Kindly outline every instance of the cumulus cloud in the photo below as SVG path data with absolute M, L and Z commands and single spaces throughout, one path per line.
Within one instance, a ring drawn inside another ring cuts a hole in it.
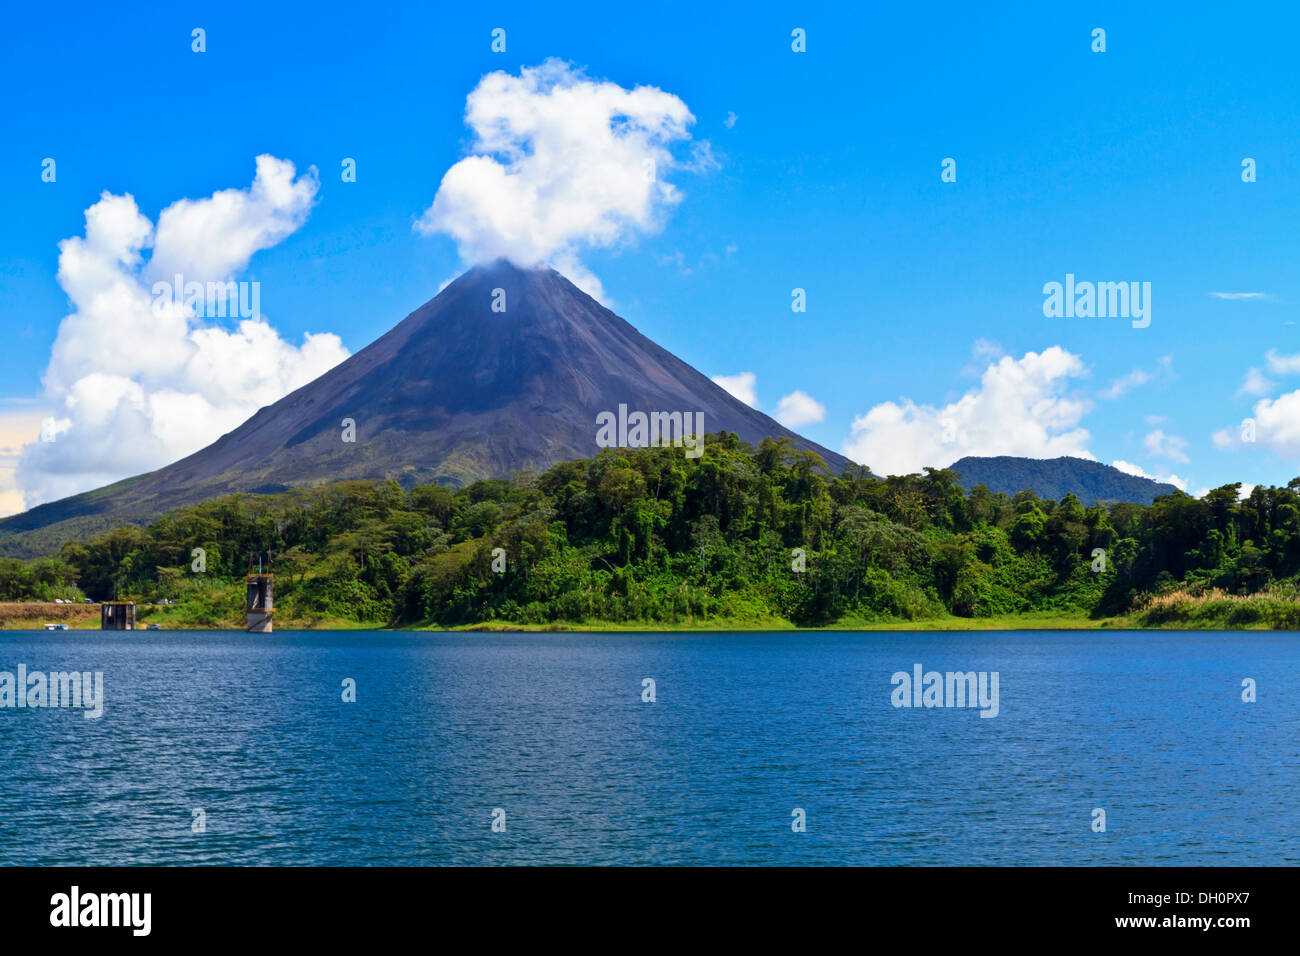
M 1149 372 L 1139 368 L 1133 370 L 1124 376 L 1116 379 L 1104 390 L 1100 393 L 1102 398 L 1111 399 L 1117 399 L 1128 392 L 1149 382 L 1152 376 Z
M 825 407 L 808 394 L 800 390 L 796 390 L 779 399 L 773 417 L 784 426 L 792 428 L 823 421 L 826 414 Z M 711 380 L 737 399 L 753 408 L 759 408 L 756 375 L 752 372 L 741 372 L 734 375 L 714 375 Z
M 1268 377 L 1260 367 L 1250 367 L 1247 372 L 1237 392 L 1238 397 L 1245 396 L 1262 397 L 1278 389 L 1278 382 Z M 1269 374 L 1282 377 L 1300 374 L 1300 354 L 1290 355 L 1281 353 L 1271 348 L 1265 355 L 1265 364 Z
M 1260 367 L 1250 367 L 1247 372 L 1237 392 L 1238 397 L 1244 396 L 1262 397 L 1277 389 L 1279 383 L 1269 378 Z M 1300 354 L 1291 355 L 1283 354 L 1271 348 L 1265 355 L 1265 362 L 1269 374 L 1277 376 L 1288 376 L 1300 374 Z
M 1111 382 L 1109 386 L 1100 393 L 1101 397 L 1110 400 L 1115 400 L 1133 390 L 1158 379 L 1166 381 L 1174 378 L 1172 354 L 1158 358 L 1155 370 L 1149 371 L 1138 367 Z
M 1112 467 L 1126 474 L 1142 478 L 1174 485 L 1178 490 L 1186 491 L 1187 481 L 1174 474 L 1162 475 L 1149 473 L 1136 464 L 1121 460 L 1112 461 Z M 1202 492 L 1198 497 L 1204 497 Z
M 1094 457 L 1086 448 L 1090 433 L 1077 426 L 1091 406 L 1087 401 L 1067 394 L 1071 380 L 1086 373 L 1082 359 L 1057 345 L 1038 353 L 1028 352 L 1018 360 L 1006 355 L 986 367 L 979 384 L 956 401 L 942 407 L 919 404 L 910 399 L 881 403 L 855 419 L 841 451 L 853 460 L 867 465 L 880 474 L 914 473 L 924 466 L 945 467 L 965 455 L 1012 455 L 1043 458 L 1068 455 L 1090 459 Z
M 181 199 L 166 207 L 159 216 L 147 273 L 152 278 L 170 279 L 175 272 L 191 272 L 205 278 L 222 278 L 243 270 L 255 252 L 274 246 L 298 229 L 306 220 L 314 203 L 318 185 L 314 171 L 295 179 L 294 164 L 265 154 L 256 159 L 256 174 L 250 189 L 226 189 L 200 200 Z
M 735 398 L 751 407 L 757 408 L 758 404 L 756 390 L 756 375 L 752 372 L 742 372 L 735 375 L 721 375 L 712 377 L 712 381 L 721 387 Z
M 334 334 L 307 334 L 299 347 L 286 342 L 259 314 L 239 318 L 233 329 L 206 319 L 204 305 L 167 292 L 155 295 L 155 281 L 169 282 L 180 273 L 186 282 L 225 283 L 246 267 L 251 255 L 282 240 L 305 222 L 319 189 L 314 169 L 298 177 L 291 162 L 260 155 L 250 188 L 222 190 L 205 199 L 177 201 L 160 212 L 156 228 L 139 210 L 132 196 L 106 193 L 86 211 L 86 234 L 61 241 L 58 278 L 75 310 L 62 320 L 44 377 L 45 401 L 56 410 L 45 428 L 54 441 L 34 440 L 24 446 L 15 473 L 28 507 L 165 465 L 197 450 L 239 425 L 258 409 L 319 376 L 349 354 Z
M 1166 434 L 1163 430 L 1157 428 L 1145 436 L 1144 443 L 1144 448 L 1149 455 L 1168 458 L 1181 463 L 1189 463 L 1190 459 L 1185 452 L 1189 442 L 1179 436 Z
M 1300 374 L 1300 354 L 1292 355 L 1281 354 L 1276 349 L 1270 349 L 1266 354 L 1266 360 L 1270 373 L 1277 375 L 1291 375 Z
M 825 407 L 803 391 L 797 390 L 782 397 L 779 401 L 774 417 L 777 421 L 788 428 L 794 428 L 823 421 L 826 414 Z
M 1252 411 L 1254 443 L 1288 457 L 1300 455 L 1300 389 L 1271 399 L 1264 398 L 1254 404 Z M 1221 429 L 1213 434 L 1212 439 L 1215 446 L 1223 450 L 1235 450 L 1251 443 L 1244 440 L 1243 432 L 1248 430 L 1242 424 Z
M 1000 344 L 995 341 L 981 337 L 975 340 L 970 351 L 970 361 L 964 365 L 960 372 L 961 376 L 969 378 L 979 378 L 991 363 L 1001 358 L 1005 353 Z
M 1278 387 L 1276 382 L 1266 377 L 1258 367 L 1252 367 L 1248 371 L 1238 391 L 1238 395 L 1263 396 Z
M 40 433 L 44 421 L 49 417 L 47 412 L 30 407 L 20 407 L 0 411 L 0 517 L 11 515 L 24 510 L 24 497 L 16 482 L 16 468 L 20 458 L 23 445 Z M 2 403 L 25 405 L 30 403 L 8 399 Z
M 1240 483 L 1240 487 L 1238 496 L 1240 500 L 1246 500 L 1257 486 L 1253 484 L 1245 483 Z M 1203 499 L 1209 494 L 1212 489 L 1208 487 L 1204 487 L 1197 491 L 1193 496 L 1199 499 Z
M 445 233 L 455 239 L 461 258 L 472 264 L 504 257 L 526 268 L 548 262 L 567 274 L 582 272 L 589 293 L 600 292 L 598 281 L 582 268 L 576 254 L 584 247 L 614 247 L 641 233 L 657 231 L 666 212 L 681 200 L 681 192 L 664 177 L 675 168 L 703 169 L 716 165 L 706 143 L 696 143 L 692 159 L 678 162 L 669 147 L 688 140 L 693 117 L 682 99 L 649 85 L 626 89 L 608 81 L 592 81 L 568 63 L 550 58 L 539 66 L 522 68 L 518 77 L 499 70 L 484 76 L 467 98 L 465 121 L 474 134 L 472 153 L 447 170 L 431 205 L 414 224 L 421 234 Z

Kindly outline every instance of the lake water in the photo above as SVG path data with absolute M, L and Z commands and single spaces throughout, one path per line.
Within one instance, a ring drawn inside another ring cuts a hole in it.
M 0 671 L 103 671 L 105 705 L 99 720 L 72 709 L 0 708 L 0 864 L 262 864 L 285 865 L 518 864 L 1278 864 L 1300 862 L 1300 640 L 1291 633 L 1093 632 L 674 634 L 503 634 L 138 632 L 0 633 Z M 998 714 L 984 719 L 974 707 L 895 708 L 891 676 L 923 670 L 998 673 Z M 1242 702 L 1244 678 L 1257 682 L 1257 701 Z M 343 702 L 345 678 L 356 681 L 356 702 Z M 1105 810 L 1105 832 L 1093 832 L 1095 808 Z M 655 701 L 643 701 L 643 679 L 654 679 Z M 504 832 L 493 832 L 494 810 L 504 811 Z M 796 809 L 804 811 L 806 831 L 792 829 Z

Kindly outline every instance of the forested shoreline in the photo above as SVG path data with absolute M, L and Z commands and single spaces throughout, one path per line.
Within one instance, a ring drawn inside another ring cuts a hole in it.
M 878 479 L 862 468 L 833 477 L 816 454 L 768 439 L 754 449 L 721 432 L 709 438 L 702 458 L 688 459 L 677 448 L 613 449 L 533 475 L 477 482 L 457 490 L 429 484 L 405 490 L 394 481 L 345 482 L 285 494 L 227 496 L 174 512 L 143 528 L 126 525 L 33 562 L 0 558 L 0 601 L 122 599 L 163 605 L 158 618 L 176 626 L 236 627 L 242 621 L 243 581 L 252 554 L 262 556 L 276 574 L 276 618 L 307 626 L 620 625 L 673 626 L 869 626 L 947 618 L 971 621 L 1039 613 L 1093 620 L 1124 616 L 1137 626 L 1300 627 L 1300 478 L 1283 488 L 1257 487 L 1241 501 L 1235 483 L 1196 499 L 1180 492 L 1159 497 L 1151 506 L 1123 503 L 1085 507 L 1071 495 L 1054 502 L 1024 491 L 1010 498 L 978 486 L 965 493 L 952 470 Z

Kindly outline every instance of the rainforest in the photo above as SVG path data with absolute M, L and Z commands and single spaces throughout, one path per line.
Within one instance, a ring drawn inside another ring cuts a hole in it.
M 948 469 L 883 479 L 860 467 L 834 475 L 816 453 L 770 438 L 751 448 L 729 433 L 717 433 L 696 460 L 672 448 L 612 449 L 534 473 L 452 487 L 355 480 L 275 494 L 233 494 L 172 511 L 147 526 L 120 526 L 36 560 L 0 559 L 0 601 L 135 600 L 143 620 L 179 627 L 238 627 L 242 620 L 245 573 L 259 559 L 276 573 L 276 627 L 571 627 L 651 629 L 833 627 L 1300 627 L 1300 477 L 1283 488 L 1225 485 L 1197 499 L 1177 491 L 1144 505 L 1123 502 L 1085 506 L 1072 495 L 1048 501 L 1027 490 L 1010 497 L 977 485 L 967 493 Z

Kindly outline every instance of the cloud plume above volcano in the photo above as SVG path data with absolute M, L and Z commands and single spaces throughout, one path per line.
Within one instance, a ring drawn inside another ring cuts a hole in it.
M 695 142 L 691 160 L 676 160 L 669 147 L 689 141 L 693 116 L 681 98 L 649 85 L 626 89 L 612 82 L 592 80 L 569 64 L 552 58 L 535 67 L 523 67 L 518 76 L 498 71 L 484 76 L 467 98 L 465 121 L 474 134 L 472 154 L 453 165 L 444 176 L 432 204 L 414 224 L 418 233 L 450 235 L 467 264 L 505 258 L 524 268 L 549 262 L 585 287 L 593 277 L 578 263 L 578 252 L 585 247 L 613 247 L 661 227 L 665 213 L 680 201 L 683 194 L 664 177 L 675 168 L 707 168 L 715 164 L 705 142 Z

